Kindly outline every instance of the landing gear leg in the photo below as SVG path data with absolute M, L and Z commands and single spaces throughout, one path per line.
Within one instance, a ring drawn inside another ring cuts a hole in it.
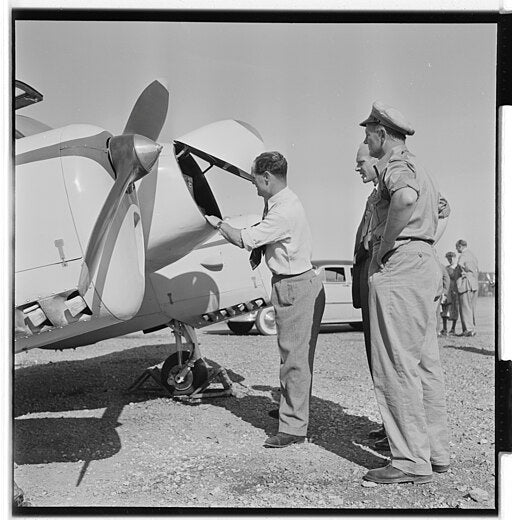
M 150 367 L 128 388 L 127 392 L 133 392 L 141 390 L 158 391 L 164 389 L 172 396 L 188 402 L 199 402 L 203 396 L 216 397 L 232 395 L 231 389 L 232 384 L 224 368 L 220 368 L 210 373 L 206 364 L 200 353 L 198 340 L 194 328 L 177 320 L 172 320 L 167 325 L 172 329 L 176 342 L 176 351 L 167 358 L 163 363 Z M 206 389 L 216 379 L 222 383 L 223 389 L 219 391 L 211 389 L 207 394 Z M 159 386 L 150 388 L 141 386 L 150 379 Z
M 188 395 L 192 393 L 204 383 L 208 377 L 208 369 L 200 353 L 197 337 L 194 328 L 176 320 L 172 320 L 169 325 L 173 331 L 176 341 L 177 351 L 166 359 L 161 369 L 161 379 L 160 383 L 171 392 L 173 396 Z M 183 340 L 185 338 L 185 343 L 190 345 L 190 349 L 184 349 Z

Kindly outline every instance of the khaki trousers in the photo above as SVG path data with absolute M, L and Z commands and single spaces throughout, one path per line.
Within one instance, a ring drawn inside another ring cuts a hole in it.
M 436 297 L 440 296 L 441 272 L 433 247 L 429 244 L 421 241 L 412 241 L 397 248 L 381 269 L 377 269 L 374 257 L 369 272 L 369 296 L 372 357 L 372 372 L 376 396 L 390 445 L 393 466 L 408 473 L 419 475 L 432 474 L 431 463 L 442 465 L 449 464 L 449 441 L 443 372 L 440 363 L 436 329 Z M 373 251 L 379 251 L 377 243 Z
M 476 326 L 475 316 L 477 299 L 478 295 L 478 291 L 468 291 L 459 295 L 459 304 L 462 327 L 463 331 L 474 331 Z
M 311 271 L 292 277 L 273 276 L 271 302 L 275 309 L 277 332 L 277 338 L 281 361 L 280 368 L 280 380 L 281 394 L 279 412 L 279 432 L 306 437 L 309 419 L 309 409 L 312 385 L 313 363 L 319 329 L 325 305 L 325 294 L 322 282 L 312 269 Z

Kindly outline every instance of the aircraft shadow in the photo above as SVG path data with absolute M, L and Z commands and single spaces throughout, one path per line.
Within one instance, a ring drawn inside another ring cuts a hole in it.
M 347 412 L 345 408 L 337 403 L 314 396 L 312 396 L 310 408 L 310 422 L 308 432 L 309 441 L 327 450 L 358 465 L 370 469 L 384 465 L 384 459 L 390 452 L 382 452 L 382 457 L 368 450 L 368 432 L 381 426 L 365 417 L 355 416 Z M 269 411 L 278 407 L 280 389 L 276 387 L 257 385 L 253 390 L 268 392 L 270 397 L 251 394 L 236 398 L 213 398 L 207 402 L 217 406 L 222 407 L 253 426 L 262 430 L 268 435 L 274 435 L 278 428 L 278 421 L 268 415 Z M 243 376 L 226 368 L 229 377 L 235 383 L 240 383 L 244 380 Z M 215 369 L 220 366 L 210 359 L 206 359 L 207 364 Z
M 463 351 L 468 352 L 480 354 L 488 356 L 495 356 L 495 351 L 482 348 L 473 347 L 469 346 L 451 345 L 444 345 L 443 349 L 444 348 L 449 348 Z
M 147 368 L 162 362 L 169 354 L 170 344 L 140 346 L 94 358 L 23 367 L 15 371 L 13 408 L 14 416 L 13 446 L 14 462 L 20 465 L 57 462 L 85 461 L 79 484 L 90 461 L 109 458 L 121 450 L 121 441 L 116 429 L 120 424 L 118 420 L 125 406 L 132 402 L 140 402 L 161 398 L 164 393 L 125 393 L 129 385 Z M 365 449 L 368 444 L 367 433 L 378 426 L 367 418 L 351 415 L 339 404 L 313 396 L 311 403 L 311 417 L 309 436 L 312 442 L 337 455 L 366 468 L 373 468 L 383 464 L 383 458 Z M 268 392 L 268 396 L 250 394 L 237 398 L 214 398 L 207 402 L 225 409 L 269 435 L 277 432 L 277 421 L 268 416 L 268 411 L 275 408 L 280 389 L 262 385 L 253 390 Z M 24 417 L 29 414 L 81 411 L 85 415 L 84 411 L 102 409 L 102 417 Z M 235 383 L 243 383 L 245 377 L 227 368 L 230 379 Z M 208 358 L 207 363 L 214 369 L 220 366 Z M 324 424 L 328 417 L 329 425 Z
M 114 455 L 121 449 L 121 442 L 115 429 L 120 423 L 112 423 L 101 418 L 41 418 L 39 419 L 16 419 L 14 427 L 14 460 L 18 465 L 57 462 L 72 462 L 105 459 Z
M 89 359 L 60 362 L 21 368 L 15 371 L 13 394 L 13 448 L 14 462 L 20 465 L 44 463 L 99 460 L 113 456 L 121 449 L 121 442 L 115 427 L 120 426 L 118 419 L 126 404 L 159 398 L 164 394 L 138 393 L 126 393 L 127 387 L 147 368 L 162 362 L 169 354 L 170 344 L 142 346 Z M 93 410 L 104 409 L 101 417 L 23 417 L 29 414 L 81 411 Z

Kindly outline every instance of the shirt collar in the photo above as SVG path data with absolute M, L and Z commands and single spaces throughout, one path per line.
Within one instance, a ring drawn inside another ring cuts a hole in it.
M 268 207 L 269 209 L 278 202 L 287 198 L 291 192 L 291 191 L 287 186 L 280 191 L 268 199 Z
M 383 171 L 387 166 L 387 165 L 392 158 L 400 156 L 404 151 L 409 152 L 405 144 L 400 144 L 390 149 L 374 166 L 375 171 L 376 171 L 379 178 L 380 178 Z

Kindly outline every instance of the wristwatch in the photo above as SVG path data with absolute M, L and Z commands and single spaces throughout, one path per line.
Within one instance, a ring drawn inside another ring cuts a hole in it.
M 223 220 L 221 220 L 217 223 L 216 228 L 218 231 L 223 223 Z

